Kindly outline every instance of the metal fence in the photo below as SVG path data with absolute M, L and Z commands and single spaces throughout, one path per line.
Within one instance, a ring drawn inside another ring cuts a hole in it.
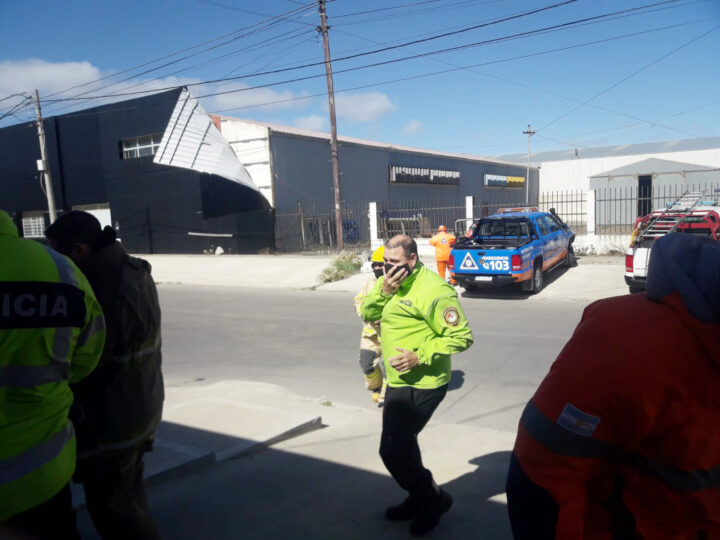
M 548 211 L 553 208 L 561 219 L 577 234 L 585 234 L 587 231 L 587 191 L 573 190 L 575 191 L 558 191 L 544 192 L 540 193 L 538 209 L 542 211 Z
M 418 238 L 430 238 L 440 225 L 445 225 L 449 230 L 453 230 L 455 221 L 465 217 L 465 198 L 445 198 L 447 199 L 404 201 L 383 201 L 377 203 L 377 224 L 378 236 L 383 239 L 387 239 L 397 234 L 406 234 Z
M 720 181 L 705 183 L 681 185 L 660 185 L 637 187 L 604 188 L 595 190 L 595 228 L 596 234 L 617 234 L 630 233 L 634 225 L 636 219 L 656 210 L 664 208 L 678 199 L 686 192 L 702 192 L 706 194 L 708 199 L 714 201 L 717 205 L 720 194 Z
M 298 203 L 296 207 L 276 209 L 275 214 L 275 243 L 277 251 L 286 252 L 300 252 L 327 253 L 334 252 L 337 248 L 336 219 L 334 205 L 315 204 L 311 205 Z M 369 250 L 370 244 L 370 236 L 367 203 L 357 203 L 351 204 L 345 203 L 342 207 L 343 242 L 345 251 L 359 253 Z

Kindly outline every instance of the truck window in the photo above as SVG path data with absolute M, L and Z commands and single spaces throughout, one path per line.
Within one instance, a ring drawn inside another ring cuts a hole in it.
M 543 216 L 546 221 L 548 226 L 551 233 L 560 230 L 560 225 L 558 221 L 552 216 Z
M 540 217 L 536 219 L 536 223 L 538 226 L 540 230 L 542 236 L 546 236 L 550 234 L 549 228 L 548 227 L 543 217 Z

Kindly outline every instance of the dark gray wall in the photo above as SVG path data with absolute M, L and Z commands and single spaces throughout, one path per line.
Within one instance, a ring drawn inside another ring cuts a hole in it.
M 255 191 L 223 178 L 194 171 L 154 164 L 152 156 L 122 160 L 121 140 L 164 132 L 181 89 L 171 91 L 45 119 L 48 156 L 58 212 L 80 205 L 109 203 L 113 224 L 118 224 L 118 233 L 129 250 L 136 252 L 177 253 L 197 253 L 219 244 L 235 252 L 252 252 L 273 245 L 272 213 L 263 207 L 264 200 Z M 0 129 L 0 206 L 12 214 L 45 210 L 47 206 L 36 166 L 40 153 L 36 129 L 33 122 Z M 206 237 L 189 236 L 187 232 L 232 233 L 234 238 L 223 240 Z
M 518 201 L 525 198 L 525 188 L 488 188 L 483 186 L 484 174 L 494 174 L 512 176 L 526 176 L 526 167 L 396 150 L 345 142 L 339 145 L 339 157 L 341 196 L 345 203 L 355 203 L 377 201 L 418 201 L 460 198 L 471 195 L 487 203 L 503 202 L 517 194 Z M 290 208 L 300 202 L 304 205 L 320 204 L 333 205 L 334 199 L 329 140 L 271 131 L 270 144 L 276 208 Z M 390 165 L 460 171 L 461 176 L 459 185 L 390 184 L 389 169 Z M 538 169 L 531 169 L 530 201 L 538 201 Z

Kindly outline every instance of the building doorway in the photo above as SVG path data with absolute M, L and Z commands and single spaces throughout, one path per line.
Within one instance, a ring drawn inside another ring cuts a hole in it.
M 638 187 L 637 210 L 637 216 L 639 217 L 644 216 L 652 212 L 652 175 L 642 175 L 638 177 Z

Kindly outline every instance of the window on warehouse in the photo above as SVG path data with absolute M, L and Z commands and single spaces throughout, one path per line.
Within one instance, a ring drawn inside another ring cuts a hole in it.
M 144 136 L 121 140 L 122 159 L 131 159 L 155 155 L 162 139 L 162 134 L 153 134 Z

